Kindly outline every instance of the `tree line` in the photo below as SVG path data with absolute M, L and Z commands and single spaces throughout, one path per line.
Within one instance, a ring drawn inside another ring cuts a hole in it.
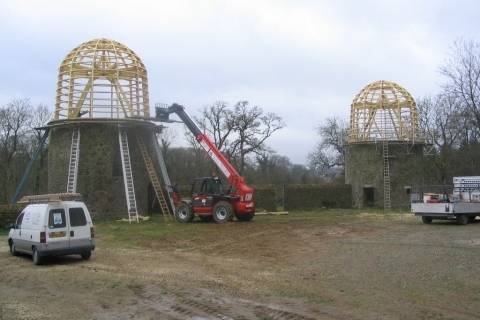
M 45 104 L 39 104 L 36 108 L 32 105 L 29 99 L 17 99 L 0 108 L 0 204 L 5 204 L 9 203 L 42 137 L 42 131 L 34 129 L 42 126 L 50 120 L 51 114 Z M 39 157 L 26 186 L 26 190 L 31 194 L 37 194 L 46 191 L 47 167 L 45 162 L 46 150 L 43 150 Z

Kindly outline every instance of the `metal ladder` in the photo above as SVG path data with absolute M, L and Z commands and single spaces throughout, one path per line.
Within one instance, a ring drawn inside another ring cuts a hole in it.
M 72 137 L 71 150 L 70 157 L 67 186 L 67 193 L 76 193 L 77 180 L 78 172 L 79 152 L 80 152 L 79 148 L 80 142 L 80 127 L 73 127 Z
M 171 213 L 168 207 L 167 203 L 163 194 L 161 185 L 159 181 L 145 145 L 142 137 L 140 133 L 136 131 L 136 136 L 146 167 L 153 187 L 161 208 L 165 221 L 169 218 L 171 219 Z
M 122 165 L 124 180 L 125 191 L 127 203 L 128 213 L 130 223 L 133 215 L 136 218 L 137 224 L 139 220 L 136 203 L 131 163 L 128 144 L 127 133 L 124 126 L 119 125 L 119 139 L 121 155 Z
M 167 185 L 170 204 L 172 209 L 175 210 L 175 205 L 172 197 L 170 196 L 173 191 L 169 186 L 171 185 L 171 182 L 169 178 L 162 152 L 161 151 L 156 134 L 152 129 L 151 132 L 151 138 L 153 142 L 155 152 L 160 166 L 163 179 L 166 185 Z
M 384 170 L 383 168 L 384 176 L 384 209 L 387 210 L 391 210 L 391 197 L 390 178 L 389 157 L 388 145 L 388 141 L 383 140 L 383 158 Z

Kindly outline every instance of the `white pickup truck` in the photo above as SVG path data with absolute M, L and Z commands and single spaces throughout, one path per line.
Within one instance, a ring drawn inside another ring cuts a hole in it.
M 463 177 L 453 177 L 453 186 L 438 186 L 418 187 L 418 193 L 412 193 L 411 211 L 417 216 L 421 217 L 424 223 L 429 224 L 435 219 L 444 220 L 451 219 L 456 220 L 458 224 L 466 224 L 474 220 L 476 216 L 480 216 L 480 176 L 467 176 Z M 439 193 L 431 192 L 436 190 Z

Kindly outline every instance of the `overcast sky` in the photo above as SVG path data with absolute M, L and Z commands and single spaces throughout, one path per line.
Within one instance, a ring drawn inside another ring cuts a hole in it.
M 84 0 L 80 1 L 0 0 L 0 107 L 16 99 L 29 98 L 34 106 L 43 103 L 49 106 L 53 114 L 58 67 L 67 54 L 78 45 L 97 38 L 108 38 L 124 44 L 138 55 L 147 68 L 152 112 L 155 102 L 183 104 L 190 115 L 198 115 L 198 109 L 222 99 L 232 105 L 241 100 L 246 100 L 268 112 L 274 112 L 283 118 L 287 125 L 266 142 L 280 155 L 286 156 L 294 163 L 307 165 L 307 156 L 319 139 L 315 130 L 328 117 L 339 116 L 349 121 L 350 105 L 356 94 L 369 84 L 379 80 L 392 81 L 405 88 L 416 99 L 439 92 L 439 84 L 446 80 L 438 73 L 439 64 L 446 59 L 450 47 L 459 38 L 480 42 L 480 1 L 474 0 L 372 0 L 368 1 L 342 0 L 318 1 L 292 0 L 180 0 L 164 1 Z M 180 124 L 172 124 L 179 132 L 183 134 Z

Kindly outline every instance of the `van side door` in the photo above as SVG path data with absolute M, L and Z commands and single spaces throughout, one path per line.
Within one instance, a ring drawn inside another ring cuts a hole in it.
M 68 212 L 70 227 L 69 229 L 70 247 L 76 247 L 87 246 L 91 244 L 91 231 L 90 229 L 91 225 L 89 215 L 86 209 L 81 203 L 77 204 L 68 205 Z
M 25 251 L 28 245 L 24 239 L 22 239 L 22 224 L 25 213 L 26 212 L 21 212 L 19 216 L 17 218 L 14 224 L 14 229 L 13 227 L 12 232 L 10 235 L 15 245 L 17 252 L 18 250 Z

